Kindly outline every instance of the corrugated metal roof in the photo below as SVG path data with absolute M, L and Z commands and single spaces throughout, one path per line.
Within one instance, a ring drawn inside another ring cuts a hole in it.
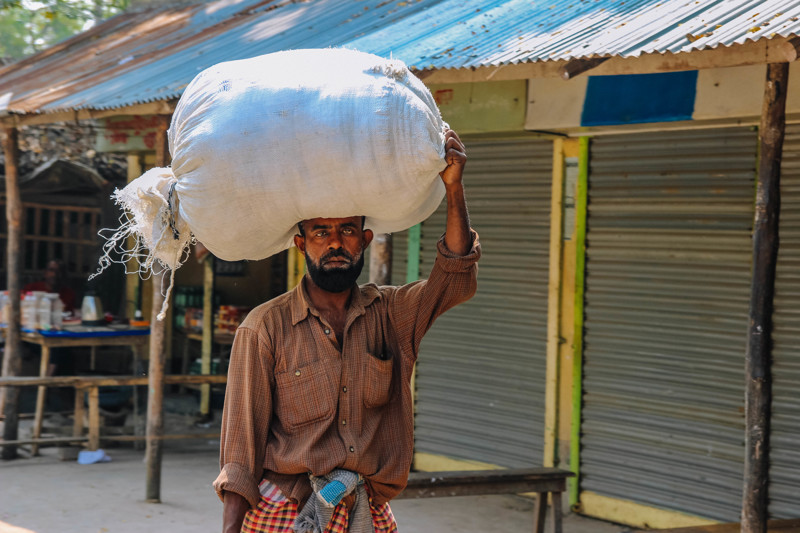
M 656 53 L 682 53 L 800 34 L 800 0 L 371 0 L 220 0 L 194 6 L 120 15 L 45 51 L 0 70 L 0 101 L 9 100 L 7 111 L 19 113 L 48 112 L 76 109 L 113 109 L 140 103 L 175 99 L 198 72 L 220 61 L 240 59 L 286 49 L 344 46 L 384 56 L 393 55 L 417 69 L 457 69 L 593 57 L 633 57 Z

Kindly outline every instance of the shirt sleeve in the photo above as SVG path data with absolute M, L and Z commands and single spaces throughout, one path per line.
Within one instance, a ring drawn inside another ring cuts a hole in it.
M 269 425 L 272 413 L 272 390 L 274 386 L 272 354 L 256 332 L 246 327 L 241 327 L 237 330 L 231 353 L 222 419 L 220 442 L 220 473 L 213 485 L 221 501 L 226 490 L 242 495 L 254 508 L 260 500 L 259 485 L 261 479 Z
M 395 323 L 395 327 L 401 338 L 411 338 L 414 357 L 416 357 L 422 337 L 430 328 L 438 316 L 458 304 L 468 300 L 474 295 L 477 289 L 477 263 L 481 255 L 481 249 L 478 234 L 471 228 L 472 247 L 463 257 L 454 253 L 446 247 L 443 235 L 437 243 L 437 255 L 428 279 L 415 282 L 400 287 L 396 290 L 392 299 L 391 312 Z

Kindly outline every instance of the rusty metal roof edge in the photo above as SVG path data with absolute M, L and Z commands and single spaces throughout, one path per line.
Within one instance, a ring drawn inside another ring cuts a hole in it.
M 760 27 L 744 31 L 740 22 L 724 37 L 711 38 L 710 35 L 687 42 L 672 29 L 667 44 L 668 48 L 655 44 L 659 39 L 652 39 L 653 35 L 643 32 L 641 37 L 620 39 L 616 37 L 608 42 L 598 40 L 591 49 L 595 51 L 582 55 L 569 49 L 567 45 L 555 48 L 548 45 L 538 50 L 526 50 L 509 48 L 498 54 L 486 53 L 476 54 L 472 56 L 458 55 L 452 60 L 437 61 L 437 65 L 431 63 L 429 68 L 411 69 L 418 73 L 451 73 L 461 71 L 490 70 L 515 65 L 548 65 L 595 58 L 605 58 L 635 61 L 640 58 L 659 56 L 663 57 L 682 56 L 713 50 L 734 49 L 741 46 L 748 47 L 755 43 L 785 40 L 797 36 L 800 29 L 795 25 L 779 28 L 771 34 L 764 33 Z M 70 84 L 72 79 L 62 89 L 64 95 L 51 99 L 52 107 L 48 106 L 46 93 L 39 89 L 32 91 L 20 90 L 18 106 L 5 109 L 5 114 L 38 115 L 48 115 L 78 110 L 97 111 L 124 109 L 143 104 L 155 102 L 165 102 L 180 97 L 186 85 L 179 79 L 172 77 L 156 88 L 147 86 L 143 91 L 141 85 L 133 90 L 110 92 L 115 87 L 104 87 L 96 99 L 97 94 L 90 94 L 79 87 L 73 89 Z M 14 72 L 18 69 L 31 69 L 30 73 L 22 71 L 24 76 L 33 75 L 37 82 L 43 82 L 43 75 L 37 72 L 57 58 L 60 51 L 68 50 L 71 45 L 79 46 L 83 42 L 87 42 L 87 35 L 95 31 L 102 37 L 104 31 L 112 30 L 112 34 L 123 20 L 139 17 L 143 14 L 160 14 L 172 11 L 193 10 L 203 11 L 200 3 L 175 7 L 162 7 L 155 9 L 145 9 L 123 13 L 106 21 L 83 33 L 68 39 L 57 45 L 16 63 L 0 68 L 0 74 Z M 419 57 L 424 58 L 436 59 L 443 50 L 433 37 L 432 29 L 419 26 L 426 17 L 427 7 L 415 13 L 413 22 L 402 18 L 381 22 L 376 18 L 363 28 L 369 35 L 375 35 L 376 30 L 387 30 L 401 24 L 422 28 L 405 41 L 394 44 L 400 48 L 419 45 L 424 48 Z M 246 18 L 252 14 L 298 3 L 291 0 L 247 0 L 237 5 L 238 10 L 234 11 L 230 5 L 219 7 L 222 11 L 212 15 L 201 15 L 202 20 L 197 27 L 198 31 L 227 25 L 226 21 L 240 15 Z M 124 63 L 125 67 L 115 66 L 113 62 L 105 65 L 111 72 L 96 75 L 97 85 L 106 84 L 112 76 L 128 75 L 142 67 L 149 67 L 153 58 L 162 59 L 180 55 L 169 48 L 170 41 L 164 40 L 160 46 L 147 50 L 149 57 L 142 65 L 137 65 L 135 60 Z M 355 46 L 354 42 L 362 35 L 351 32 L 332 36 L 339 37 L 338 46 Z M 498 36 L 510 35 L 507 30 L 507 21 L 498 19 Z M 504 4 L 503 0 L 486 0 L 479 7 L 492 8 Z M 246 44 L 249 53 L 257 54 L 271 49 Z M 195 46 L 197 41 L 190 34 L 181 38 L 187 43 L 187 49 Z M 431 7 L 444 7 L 448 0 L 431 0 Z M 736 9 L 751 9 L 753 0 L 748 0 Z M 331 8 L 341 12 L 344 4 L 332 1 Z M 283 32 L 268 35 L 267 39 L 282 39 Z M 586 33 L 582 31 L 572 35 L 570 42 Z M 414 49 L 408 57 L 409 63 L 414 62 Z M 517 8 L 512 6 L 508 11 L 513 14 Z M 339 23 L 340 25 L 351 22 L 351 18 Z M 489 21 L 481 19 L 474 23 L 486 22 L 489 26 Z M 753 64 L 752 56 L 746 64 Z M 166 72 L 164 64 L 158 66 Z M 127 98 L 123 96 L 125 92 L 129 92 Z M 530 52 L 526 58 L 523 52 Z M 618 48 L 608 48 L 612 44 Z M 600 32 L 598 28 L 590 31 Z M 494 47 L 495 41 L 489 41 Z M 562 31 L 558 30 L 551 37 Z M 29 99 L 28 91 L 33 96 Z M 141 48 L 144 44 L 136 44 Z M 540 57 L 549 53 L 548 57 Z M 35 101 L 38 94 L 39 102 Z M 201 49 L 198 53 L 206 52 Z M 321 4 L 328 4 L 322 0 Z M 698 35 L 695 31 L 692 35 Z
M 650 56 L 676 56 L 723 48 L 728 49 L 754 44 L 766 40 L 787 40 L 793 37 L 800 37 L 800 34 L 793 33 L 788 36 L 775 36 L 746 39 L 744 43 L 718 43 L 714 46 L 709 46 L 674 52 L 670 51 L 655 51 L 626 56 L 619 54 L 600 54 L 594 53 L 582 56 L 570 56 L 566 58 L 510 61 L 473 66 L 455 67 L 444 67 L 432 69 L 411 69 L 417 76 L 439 72 L 474 71 L 478 69 L 498 69 L 504 66 L 533 64 L 549 64 L 566 63 L 577 60 L 584 60 L 598 58 L 632 60 Z M 118 104 L 93 106 L 83 105 L 68 107 L 49 108 L 40 112 L 29 112 L 22 109 L 16 109 L 10 108 L 6 110 L 7 114 L 12 114 L 20 116 L 60 114 L 71 111 L 105 111 L 119 109 L 121 110 L 143 104 L 158 102 L 168 102 L 180 98 L 182 91 L 169 91 L 162 97 L 151 97 Z

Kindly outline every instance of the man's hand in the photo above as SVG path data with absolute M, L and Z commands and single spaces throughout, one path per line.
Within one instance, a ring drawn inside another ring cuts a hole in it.
M 224 494 L 223 527 L 223 533 L 239 533 L 246 513 L 249 510 L 250 506 L 246 499 L 237 493 L 226 491 Z
M 445 133 L 445 160 L 448 166 L 439 174 L 446 187 L 453 185 L 460 184 L 462 181 L 463 170 L 467 159 L 465 147 L 456 133 L 452 130 L 448 129 Z

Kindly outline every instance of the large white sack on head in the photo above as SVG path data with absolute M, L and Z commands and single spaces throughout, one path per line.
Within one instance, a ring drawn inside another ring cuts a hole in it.
M 182 263 L 181 253 L 195 237 L 215 255 L 225 260 L 262 259 L 290 247 L 297 223 L 308 218 L 365 215 L 367 227 L 382 233 L 403 230 L 429 217 L 440 203 L 445 190 L 437 174 L 444 168 L 444 124 L 430 92 L 401 62 L 347 49 L 291 50 L 217 65 L 200 73 L 187 87 L 175 110 L 169 132 L 169 146 L 172 157 L 172 169 L 154 169 L 115 193 L 116 200 L 130 213 L 130 221 L 105 245 L 107 250 L 132 232 L 148 250 L 144 255 L 128 252 L 127 257 L 138 257 L 145 271 L 153 266 L 154 259 L 174 271 Z
M 218 257 L 228 260 L 263 259 L 290 246 L 298 221 L 311 218 L 366 215 L 368 227 L 379 233 L 403 230 L 427 218 L 440 203 L 444 190 L 437 173 L 445 167 L 443 122 L 428 89 L 398 61 L 345 49 L 288 51 L 216 65 L 199 74 L 187 88 L 176 109 L 169 132 L 173 171 L 177 179 L 176 192 L 180 200 L 180 218 L 185 219 L 197 239 Z

